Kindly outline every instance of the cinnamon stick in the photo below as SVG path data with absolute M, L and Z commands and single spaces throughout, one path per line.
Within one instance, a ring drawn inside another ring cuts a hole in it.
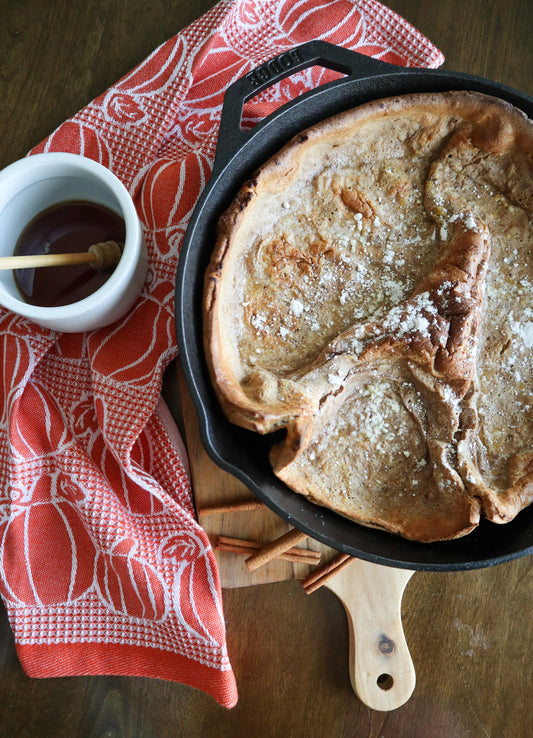
M 348 554 L 340 553 L 330 561 L 319 567 L 306 578 L 302 580 L 302 585 L 306 593 L 310 594 L 325 584 L 353 561 L 353 557 Z
M 220 503 L 206 506 L 202 508 L 198 508 L 198 515 L 208 515 L 220 513 L 225 513 L 256 510 L 265 508 L 266 506 L 260 500 L 242 500 L 244 501 L 239 501 Z
M 263 547 L 247 559 L 245 563 L 249 571 L 253 571 L 271 560 L 276 558 L 307 538 L 307 534 L 303 533 L 295 528 L 291 530 Z
M 250 554 L 263 548 L 263 544 L 258 541 L 247 540 L 219 535 L 215 544 L 216 549 L 222 551 L 246 554 Z M 309 564 L 315 566 L 319 563 L 321 556 L 320 552 L 310 550 L 302 548 L 292 547 L 285 552 L 280 554 L 277 558 L 295 563 Z

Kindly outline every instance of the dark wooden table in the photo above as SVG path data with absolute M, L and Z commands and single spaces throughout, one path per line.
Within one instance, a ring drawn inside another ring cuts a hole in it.
M 533 680 L 533 566 L 530 558 L 525 558 L 489 569 L 456 573 L 416 573 L 406 589 L 403 606 L 404 626 L 417 674 L 416 692 L 404 706 L 391 713 L 372 712 L 358 701 L 350 687 L 347 665 L 348 637 L 344 612 L 339 601 L 326 589 L 307 597 L 297 581 L 224 591 L 229 650 L 239 687 L 240 703 L 230 712 L 219 707 L 212 699 L 188 687 L 156 680 L 113 677 L 64 678 L 37 681 L 26 678 L 17 660 L 10 629 L 3 607 L 0 616 L 0 736 L 85 736 L 141 738 L 238 736 L 300 738 L 346 737 L 473 738 L 529 738 L 533 733 L 533 701 L 530 690 Z M 214 4 L 209 0 L 113 0 L 0 1 L 0 92 L 2 129 L 0 166 L 19 158 L 58 125 L 143 59 L 150 51 Z M 488 77 L 533 94 L 533 2 L 529 0 L 438 0 L 390 0 L 393 7 L 436 43 L 446 56 L 446 67 Z

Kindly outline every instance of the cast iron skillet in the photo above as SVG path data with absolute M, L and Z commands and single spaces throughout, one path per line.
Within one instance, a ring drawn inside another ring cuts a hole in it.
M 377 530 L 363 527 L 311 502 L 288 489 L 271 471 L 267 455 L 275 436 L 263 437 L 229 423 L 221 411 L 210 383 L 203 352 L 201 311 L 204 273 L 215 242 L 216 222 L 242 185 L 261 164 L 297 133 L 325 118 L 370 100 L 406 93 L 460 89 L 474 90 L 504 98 L 533 118 L 533 98 L 489 80 L 455 72 L 396 67 L 320 41 L 313 41 L 280 55 L 235 82 L 226 92 L 213 171 L 210 179 L 193 212 L 181 251 L 176 282 L 176 327 L 180 358 L 188 387 L 198 415 L 202 442 L 215 463 L 238 478 L 265 504 L 292 525 L 331 547 L 369 561 L 395 567 L 422 570 L 456 570 L 482 568 L 533 553 L 533 506 L 521 512 L 513 522 L 500 526 L 485 521 L 471 534 L 455 541 L 420 544 Z M 281 107 L 249 131 L 240 130 L 243 104 L 265 88 L 295 72 L 315 64 L 347 75 L 304 94 Z

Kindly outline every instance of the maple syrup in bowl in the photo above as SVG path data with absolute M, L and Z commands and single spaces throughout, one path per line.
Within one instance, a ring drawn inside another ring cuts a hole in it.
M 69 201 L 53 205 L 35 216 L 20 235 L 14 251 L 14 255 L 64 254 L 88 251 L 90 245 L 110 240 L 125 243 L 125 224 L 123 218 L 112 210 L 100 204 L 87 201 Z M 15 271 L 15 281 L 23 299 L 30 304 L 45 307 L 64 306 L 87 297 L 104 285 L 111 275 L 112 270 L 100 270 L 89 264 L 75 264 L 66 266 L 20 269 Z
M 67 332 L 78 332 L 99 328 L 114 322 L 132 308 L 141 293 L 147 273 L 146 248 L 140 222 L 130 195 L 118 178 L 104 166 L 83 156 L 65 153 L 46 153 L 28 157 L 9 166 L 0 172 L 0 256 L 46 253 L 84 252 L 94 243 L 113 240 L 124 244 L 122 256 L 113 270 L 104 273 L 89 265 L 49 267 L 21 270 L 0 270 L 0 305 L 45 327 Z

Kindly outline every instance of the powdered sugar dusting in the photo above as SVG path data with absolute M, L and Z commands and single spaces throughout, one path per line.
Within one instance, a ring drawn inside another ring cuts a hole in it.
M 521 338 L 526 348 L 533 348 L 533 321 L 529 320 L 521 323 L 513 319 L 513 314 L 510 312 L 509 320 L 512 331 Z
M 433 316 L 437 314 L 437 310 L 427 291 L 414 297 L 412 301 L 406 304 L 400 305 L 390 310 L 383 323 L 384 329 L 400 338 L 405 335 L 413 332 L 417 332 L 426 337 L 430 337 L 430 321 L 427 316 Z
M 296 317 L 300 317 L 303 313 L 304 309 L 304 305 L 300 300 L 296 299 L 292 299 L 290 305 L 290 310 Z

